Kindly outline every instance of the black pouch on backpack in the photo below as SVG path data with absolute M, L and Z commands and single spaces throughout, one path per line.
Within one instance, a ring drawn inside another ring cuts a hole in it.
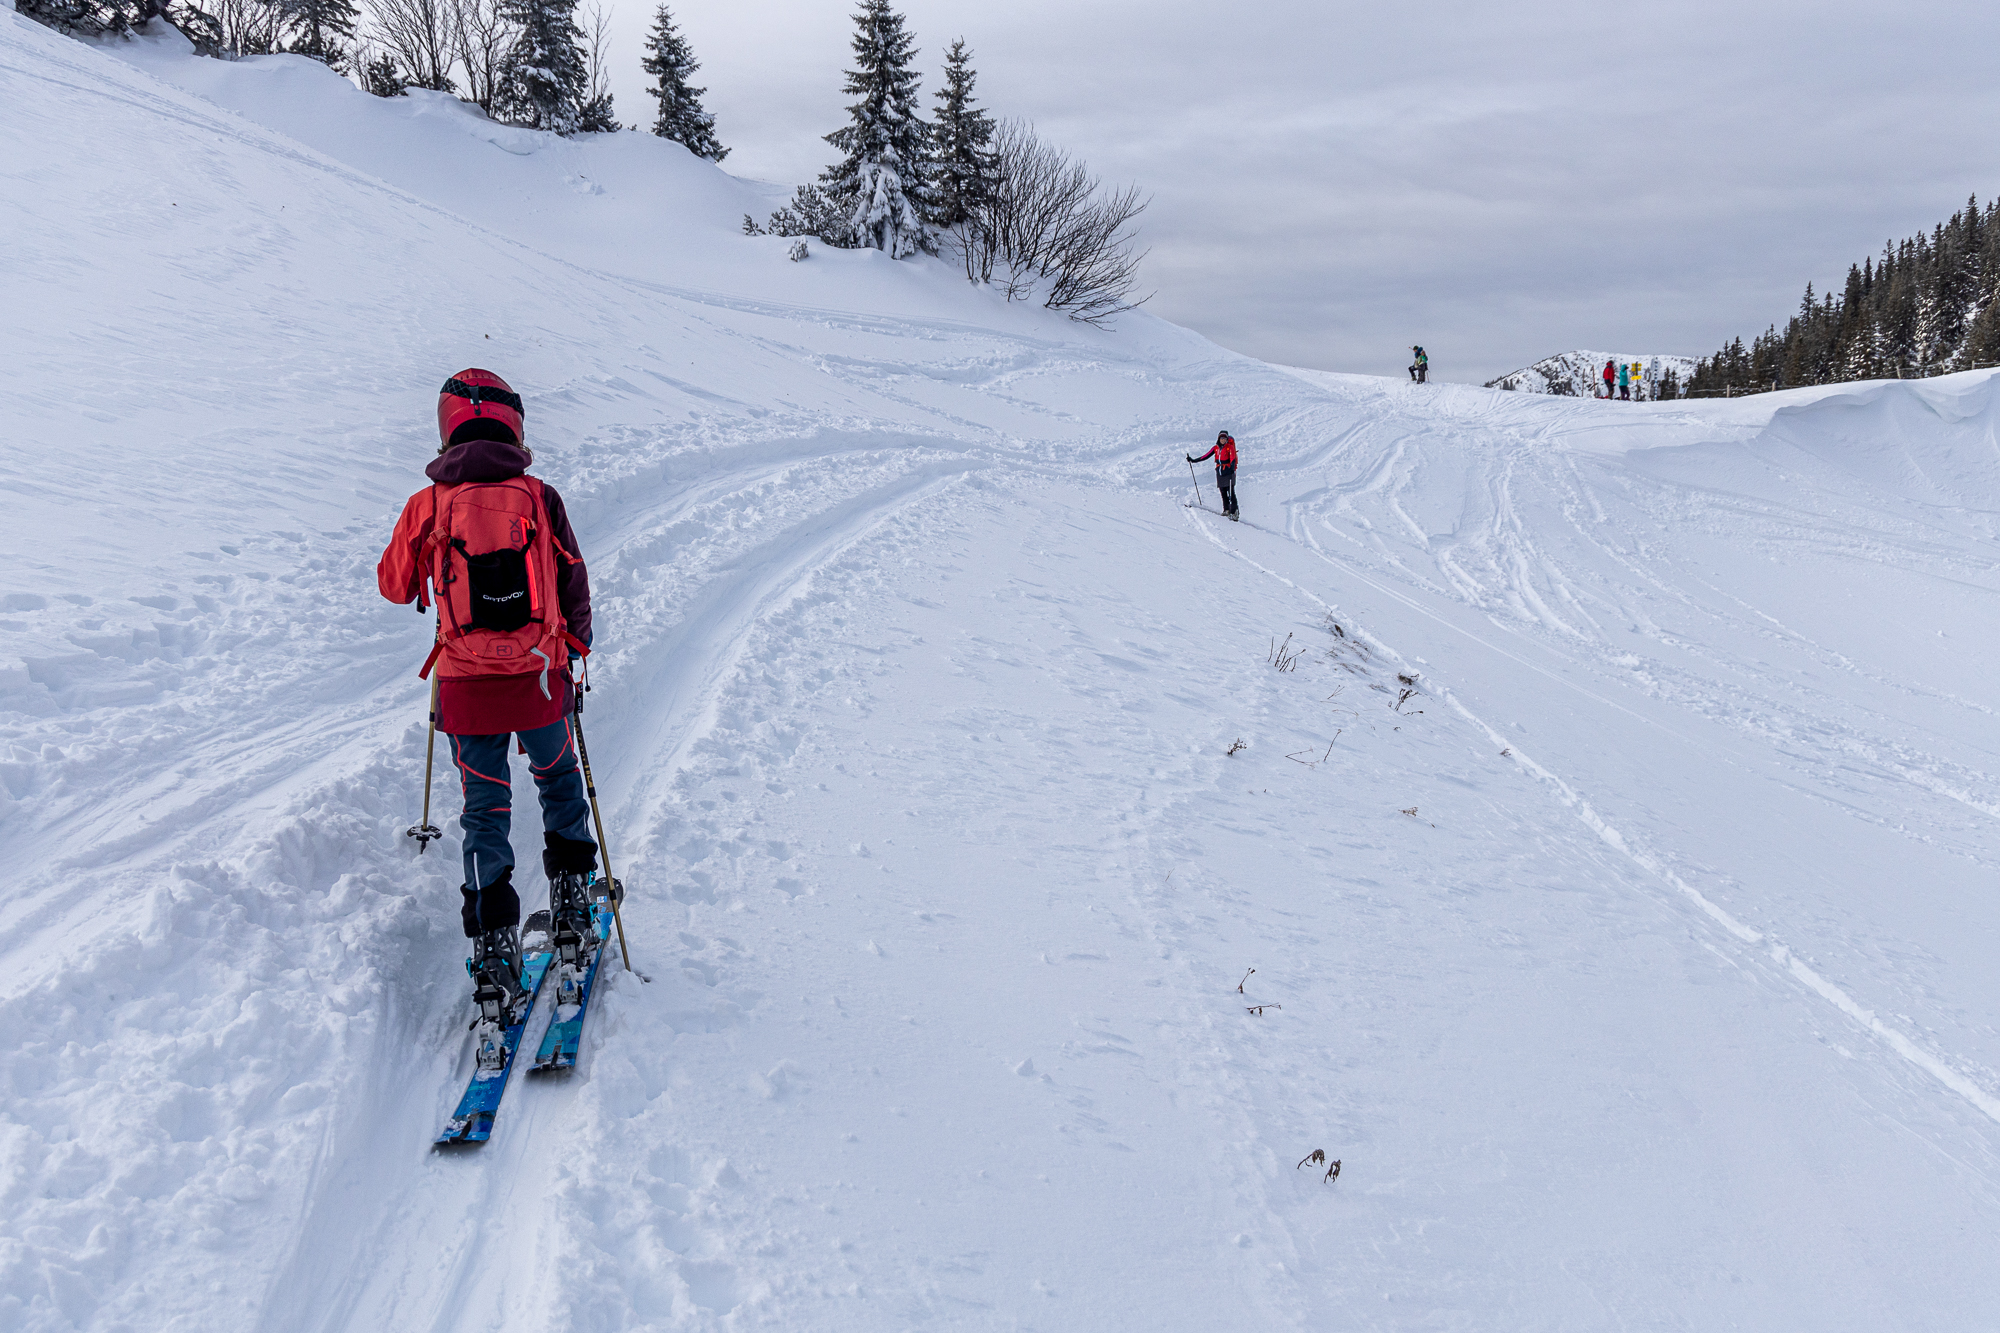
M 454 542 L 466 562 L 470 587 L 471 628 L 505 632 L 517 630 L 529 623 L 531 612 L 526 550 L 503 549 L 479 555 L 466 554 L 463 542 Z

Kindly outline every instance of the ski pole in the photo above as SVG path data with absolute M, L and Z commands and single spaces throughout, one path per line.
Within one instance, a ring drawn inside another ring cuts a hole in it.
M 609 850 L 581 722 L 582 690 L 576 690 L 573 680 L 574 710 L 572 718 L 583 773 L 592 810 L 600 854 L 604 859 L 605 877 L 611 886 L 611 906 L 625 967 L 628 972 L 632 970 L 619 907 L 620 887 L 613 873 Z
M 425 790 L 422 822 L 406 831 L 406 835 L 418 839 L 420 856 L 427 848 L 428 842 L 442 837 L 442 831 L 432 824 L 429 817 L 440 680 L 435 676 L 432 681 L 426 763 Z
M 1191 476 L 1195 492 L 1195 500 L 1198 507 L 1200 502 L 1199 491 L 1199 481 L 1194 469 L 1194 465 L 1190 460 L 1189 464 Z

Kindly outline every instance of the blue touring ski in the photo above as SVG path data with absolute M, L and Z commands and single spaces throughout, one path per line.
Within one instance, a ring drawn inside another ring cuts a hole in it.
M 556 994 L 557 1007 L 545 1033 L 532 1068 L 535 1073 L 574 1069 L 580 1048 L 583 1027 L 612 924 L 610 903 L 602 877 L 594 874 L 586 886 L 579 878 L 552 885 Z M 622 898 L 622 889 L 612 885 L 612 891 Z
M 533 1073 L 573 1069 L 579 1052 L 583 1027 L 603 951 L 601 946 L 590 951 L 589 959 L 580 966 L 559 963 L 557 1009 L 545 1033 L 532 1067 Z
M 456 1110 L 434 1142 L 438 1146 L 483 1143 L 488 1140 L 511 1072 L 512 1065 L 555 953 L 547 927 L 547 913 L 536 913 L 524 931 L 522 958 L 522 989 L 525 995 L 518 1018 L 504 1028 L 496 1015 L 486 1014 L 474 1022 L 476 1067 Z

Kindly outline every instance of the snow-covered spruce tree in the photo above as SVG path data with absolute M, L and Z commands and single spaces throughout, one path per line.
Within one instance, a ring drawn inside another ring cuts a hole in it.
M 822 180 L 843 209 L 858 246 L 881 249 L 895 259 L 936 248 L 927 218 L 932 208 L 928 179 L 928 131 L 917 104 L 919 76 L 911 67 L 915 54 L 914 41 L 904 30 L 904 19 L 884 0 L 863 0 L 852 44 L 858 68 L 848 71 L 844 91 L 860 99 L 849 106 L 850 124 L 824 138 L 847 156 L 822 174 Z
M 973 103 L 973 87 L 977 76 L 970 63 L 970 55 L 962 38 L 954 41 L 946 56 L 944 85 L 936 92 L 937 109 L 932 131 L 934 209 L 931 220 L 936 227 L 946 230 L 966 223 L 991 195 L 999 170 L 997 155 L 990 146 L 996 127 L 987 112 Z
M 494 99 L 499 116 L 514 123 L 563 135 L 614 129 L 609 95 L 590 96 L 589 58 L 574 14 L 577 0 L 511 0 L 502 11 L 519 32 L 501 67 Z
M 92 23 L 93 6 L 81 0 L 16 0 L 16 10 L 22 15 L 60 32 L 91 31 L 86 25 Z
M 143 25 L 149 13 L 145 0 L 17 0 L 16 10 L 24 16 L 62 32 L 85 36 L 94 36 L 106 33 L 126 33 Z
M 1990 297 L 1984 309 L 1973 321 L 1968 330 L 1965 360 L 1968 367 L 1993 365 L 2000 362 L 2000 293 Z
M 394 55 L 384 52 L 362 65 L 363 89 L 375 97 L 388 98 L 403 96 L 408 83 L 397 66 Z
M 218 57 L 223 53 L 223 27 L 215 15 L 191 3 L 170 1 L 158 7 L 163 17 L 189 39 L 197 55 L 208 57 Z
M 842 202 L 809 182 L 798 187 L 791 202 L 773 211 L 765 225 L 759 228 L 749 215 L 745 215 L 745 234 L 787 237 L 815 236 L 832 248 L 859 248 L 848 221 Z
M 697 156 L 719 163 L 730 151 L 719 143 L 714 132 L 714 116 L 704 109 L 700 100 L 706 89 L 689 86 L 687 79 L 701 67 L 672 21 L 668 6 L 662 3 L 657 10 L 654 25 L 644 45 L 649 54 L 642 62 L 642 69 L 657 80 L 650 91 L 660 109 L 651 133 L 681 144 Z
M 318 60 L 335 70 L 344 71 L 347 63 L 348 43 L 352 41 L 358 10 L 352 0 L 283 0 L 282 8 L 295 37 L 288 51 Z

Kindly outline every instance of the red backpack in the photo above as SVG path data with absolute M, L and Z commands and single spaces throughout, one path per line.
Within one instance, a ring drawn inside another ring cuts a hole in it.
M 438 609 L 438 642 L 421 674 L 426 675 L 442 654 L 441 676 L 454 677 L 540 673 L 542 694 L 549 697 L 548 670 L 567 661 L 569 637 L 557 595 L 556 543 L 551 532 L 539 482 L 523 475 L 502 481 L 434 487 L 429 578 Z

